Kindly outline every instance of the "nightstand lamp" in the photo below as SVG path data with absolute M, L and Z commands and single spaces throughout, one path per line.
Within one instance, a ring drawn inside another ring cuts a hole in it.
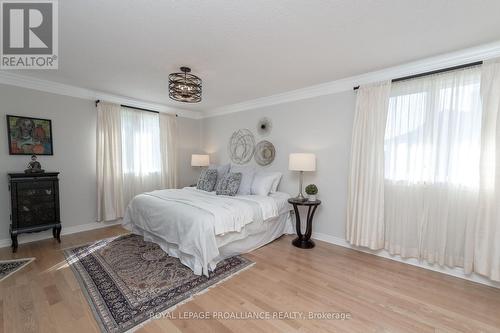
M 193 154 L 192 153 L 191 160 L 191 166 L 196 167 L 205 167 L 209 166 L 209 155 Z
M 293 199 L 303 201 L 308 200 L 302 195 L 303 181 L 303 171 L 316 171 L 316 158 L 315 154 L 307 153 L 293 153 L 289 155 L 289 170 L 294 171 L 300 171 L 299 190 L 299 194 Z

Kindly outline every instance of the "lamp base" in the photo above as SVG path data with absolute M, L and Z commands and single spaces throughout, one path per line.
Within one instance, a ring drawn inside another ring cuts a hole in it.
M 300 192 L 297 196 L 293 198 L 294 200 L 298 201 L 302 201 L 304 202 L 308 200 L 308 199 L 304 197 L 302 193 Z
M 293 198 L 294 200 L 304 202 L 302 201 L 307 201 L 307 198 L 304 197 L 302 193 L 303 183 L 303 171 L 300 171 L 299 180 L 299 194 L 294 198 Z

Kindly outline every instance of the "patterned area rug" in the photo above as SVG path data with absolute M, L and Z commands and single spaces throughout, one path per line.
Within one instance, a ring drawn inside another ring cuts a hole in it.
M 20 259 L 8 260 L 0 261 L 0 281 L 4 280 L 5 279 L 9 276 L 13 274 L 27 265 L 35 259 L 33 258 L 22 258 L 24 259 Z
M 155 315 L 172 309 L 178 304 L 187 300 L 213 285 L 250 266 L 254 263 L 240 256 L 229 258 L 219 263 L 216 269 L 208 278 L 204 276 L 197 276 L 177 259 L 169 256 L 156 244 L 145 241 L 139 236 L 133 234 L 102 240 L 92 244 L 73 248 L 65 251 L 66 259 L 75 274 L 101 328 L 105 332 L 125 332 L 150 319 Z

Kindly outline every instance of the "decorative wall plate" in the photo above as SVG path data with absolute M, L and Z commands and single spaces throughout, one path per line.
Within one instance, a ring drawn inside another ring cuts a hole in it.
M 257 130 L 260 135 L 266 135 L 270 134 L 272 127 L 272 120 L 266 117 L 262 117 L 258 122 L 257 126 Z
M 257 164 L 264 166 L 268 165 L 274 161 L 275 157 L 275 153 L 276 153 L 274 145 L 270 142 L 265 140 L 258 142 L 255 148 L 255 151 L 254 158 Z
M 239 164 L 245 164 L 249 162 L 252 158 L 254 154 L 255 148 L 255 140 L 253 134 L 247 129 L 241 129 L 234 132 L 231 137 L 229 141 L 228 148 L 228 153 L 230 158 L 234 163 Z

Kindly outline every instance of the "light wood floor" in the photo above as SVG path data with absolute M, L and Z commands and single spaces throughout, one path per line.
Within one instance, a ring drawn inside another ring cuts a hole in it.
M 172 320 L 165 318 L 149 322 L 138 332 L 375 332 L 500 332 L 500 290 L 370 255 L 320 242 L 311 250 L 301 250 L 290 245 L 292 237 L 284 237 L 247 255 L 256 265 L 174 310 L 172 316 L 180 317 L 187 312 L 217 311 L 256 312 L 266 311 L 329 312 L 350 312 L 351 320 Z M 0 283 L 0 332 L 97 332 L 98 328 L 89 307 L 71 270 L 66 265 L 61 249 L 126 232 L 120 226 L 108 228 L 64 236 L 60 245 L 52 239 L 20 245 L 17 255 L 10 254 L 10 248 L 0 249 L 0 259 L 36 257 L 36 261 Z

